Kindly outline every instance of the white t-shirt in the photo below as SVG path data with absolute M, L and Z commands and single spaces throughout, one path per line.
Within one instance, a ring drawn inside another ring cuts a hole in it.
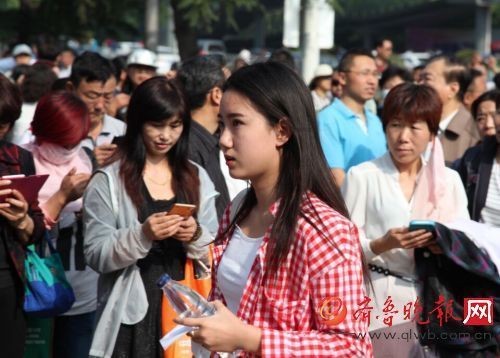
M 90 136 L 82 141 L 82 146 L 87 148 L 93 151 L 96 147 L 105 144 L 110 144 L 114 138 L 124 135 L 126 130 L 126 125 L 124 122 L 112 117 L 108 115 L 104 115 L 103 124 L 101 131 L 97 137 L 95 141 Z
M 494 161 L 490 179 L 488 189 L 485 205 L 481 212 L 481 221 L 496 227 L 500 227 L 500 165 L 495 159 Z
M 254 262 L 263 237 L 257 238 L 248 238 L 237 225 L 221 260 L 217 275 L 218 285 L 225 299 L 228 308 L 235 314 L 238 312 L 239 306 L 247 281 L 251 268 Z

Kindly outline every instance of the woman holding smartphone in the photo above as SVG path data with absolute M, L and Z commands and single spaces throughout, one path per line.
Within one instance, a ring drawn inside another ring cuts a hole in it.
M 222 130 L 220 144 L 232 177 L 251 181 L 251 187 L 237 196 L 224 214 L 214 249 L 211 299 L 215 300 L 216 313 L 211 317 L 179 319 L 177 323 L 200 328 L 192 332 L 192 339 L 213 352 L 238 352 L 245 356 L 254 355 L 284 357 L 297 356 L 372 357 L 370 337 L 359 335 L 367 331 L 367 324 L 353 317 L 353 313 L 364 296 L 363 263 L 357 229 L 349 219 L 345 205 L 330 173 L 320 146 L 313 102 L 307 87 L 294 71 L 282 64 L 270 62 L 244 67 L 233 74 L 226 83 L 220 109 Z M 342 306 L 337 312 L 335 304 Z
M 24 247 L 40 239 L 44 232 L 43 216 L 37 202 L 28 203 L 18 190 L 6 189 L 12 181 L 0 179 L 0 196 L 6 197 L 0 205 L 0 346 L 4 357 L 23 358 L 26 335 L 26 321 L 23 309 L 24 297 L 25 269 L 24 265 L 25 255 Z M 36 174 L 33 158 L 29 152 L 2 139 L 0 143 L 0 176 L 23 174 L 27 176 Z M 21 95 L 17 87 L 0 73 L 0 138 L 4 136 L 20 116 L 22 103 Z
M 384 156 L 354 167 L 348 172 L 343 188 L 344 197 L 353 221 L 363 233 L 361 244 L 372 272 L 373 290 L 370 295 L 373 308 L 370 330 L 383 329 L 409 329 L 413 323 L 404 318 L 403 307 L 417 300 L 414 267 L 413 248 L 428 247 L 437 252 L 432 233 L 423 229 L 410 231 L 408 225 L 411 220 L 433 220 L 443 223 L 461 218 L 468 218 L 467 201 L 458 173 L 445 167 L 441 145 L 437 137 L 441 115 L 442 105 L 435 91 L 430 86 L 405 83 L 394 87 L 385 99 L 382 115 L 382 122 L 385 132 L 389 150 Z M 387 339 L 373 339 L 375 355 L 389 355 L 407 356 L 414 347 L 413 341 L 406 345 L 399 341 Z M 392 305 L 398 313 L 387 314 L 383 310 Z M 429 161 L 424 160 L 424 155 L 430 145 L 431 151 Z
M 208 253 L 208 246 L 217 230 L 217 218 L 215 208 L 216 191 L 206 172 L 202 168 L 187 160 L 187 147 L 189 120 L 182 95 L 175 84 L 162 77 L 155 77 L 144 82 L 134 91 L 128 108 L 126 133 L 111 164 L 94 174 L 84 196 L 85 255 L 88 264 L 100 273 L 98 303 L 98 320 L 90 355 L 101 357 L 162 357 L 163 350 L 159 343 L 161 332 L 160 324 L 162 291 L 156 287 L 156 281 L 165 271 L 177 280 L 183 279 L 186 258 L 204 258 Z M 194 204 L 198 210 L 191 216 L 167 215 L 175 203 Z

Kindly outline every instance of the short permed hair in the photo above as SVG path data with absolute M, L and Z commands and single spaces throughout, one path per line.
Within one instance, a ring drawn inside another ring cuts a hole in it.
M 384 106 L 382 112 L 382 123 L 385 132 L 387 126 L 390 121 L 396 118 L 406 122 L 413 123 L 420 121 L 425 121 L 431 133 L 437 135 L 442 111 L 442 103 L 436 91 L 431 86 L 409 83 L 403 83 L 391 89 L 384 102 Z

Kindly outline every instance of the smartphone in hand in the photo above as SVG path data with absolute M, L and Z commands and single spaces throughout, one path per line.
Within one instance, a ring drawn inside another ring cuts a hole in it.
M 168 211 L 167 215 L 178 215 L 187 218 L 193 215 L 197 206 L 190 204 L 185 204 L 175 203 L 172 208 Z
M 435 221 L 429 220 L 411 220 L 409 226 L 409 231 L 414 231 L 423 229 L 429 232 L 434 232 L 436 227 L 436 225 Z

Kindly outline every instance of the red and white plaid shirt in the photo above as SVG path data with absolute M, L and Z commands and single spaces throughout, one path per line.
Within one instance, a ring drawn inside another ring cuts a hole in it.
M 295 239 L 284 262 L 280 266 L 276 279 L 262 280 L 266 269 L 266 252 L 270 236 L 270 229 L 266 232 L 248 277 L 237 315 L 244 322 L 262 329 L 261 355 L 265 357 L 308 357 L 317 356 L 340 357 L 373 357 L 367 322 L 353 319 L 353 312 L 365 296 L 362 268 L 361 251 L 357 228 L 347 219 L 328 206 L 313 194 L 309 194 L 309 200 L 304 200 L 300 210 L 315 226 L 311 225 L 302 215 L 297 220 Z M 224 239 L 215 243 L 213 253 L 212 288 L 210 300 L 218 299 L 225 302 L 217 282 L 217 271 L 222 257 L 230 239 L 231 232 Z M 329 320 L 328 309 L 332 298 L 340 298 L 347 309 L 347 313 L 343 321 L 337 324 Z M 220 223 L 219 234 L 225 231 L 230 222 L 230 211 L 228 207 Z M 279 201 L 271 205 L 270 212 L 275 216 L 279 206 Z M 326 241 L 325 236 L 329 237 L 331 242 Z M 321 308 L 326 299 L 326 307 Z M 250 356 L 243 352 L 242 356 Z

